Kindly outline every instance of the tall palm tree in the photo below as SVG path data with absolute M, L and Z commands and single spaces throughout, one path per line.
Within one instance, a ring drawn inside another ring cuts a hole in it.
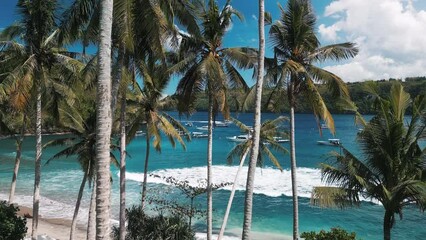
M 160 108 L 168 102 L 163 97 L 163 92 L 167 87 L 170 80 L 170 73 L 168 66 L 150 57 L 146 62 L 141 61 L 139 64 L 139 70 L 142 77 L 144 85 L 142 89 L 140 89 L 141 97 L 139 101 L 137 109 L 139 114 L 134 118 L 129 136 L 133 136 L 143 122 L 146 126 L 146 152 L 144 168 L 144 178 L 142 186 L 142 193 L 141 206 L 145 207 L 145 201 L 147 189 L 148 164 L 149 160 L 151 138 L 153 141 L 153 147 L 159 152 L 161 152 L 161 142 L 162 138 L 161 133 L 164 133 L 174 148 L 177 140 L 185 150 L 186 147 L 181 134 L 186 137 L 187 140 L 190 140 L 189 132 L 183 127 L 181 123 L 166 113 L 161 111 Z
M 259 1 L 258 33 L 259 39 L 259 50 L 257 70 L 257 76 L 255 98 L 254 126 L 253 142 L 251 144 L 251 152 L 248 172 L 247 177 L 246 189 L 245 196 L 243 230 L 242 235 L 242 239 L 250 239 L 250 235 L 252 216 L 252 211 L 253 195 L 255 172 L 256 164 L 259 154 L 259 149 L 261 129 L 261 103 L 263 84 L 264 78 L 265 36 L 264 32 L 265 16 L 264 1 L 260 0 Z
M 240 20 L 242 17 L 230 4 L 229 0 L 220 11 L 217 2 L 213 0 L 209 0 L 207 7 L 204 2 L 199 2 L 197 6 L 200 10 L 200 32 L 189 35 L 185 34 L 181 34 L 181 38 L 180 49 L 177 57 L 178 61 L 173 70 L 184 75 L 178 85 L 176 94 L 178 99 L 178 110 L 181 112 L 191 112 L 193 104 L 200 92 L 206 91 L 208 95 L 208 127 L 207 166 L 207 239 L 210 240 L 212 232 L 212 158 L 213 120 L 214 108 L 222 112 L 227 120 L 229 116 L 229 111 L 226 99 L 226 91 L 227 87 L 239 87 L 247 90 L 246 83 L 235 67 L 246 69 L 253 67 L 255 63 L 255 50 L 247 48 L 225 48 L 222 46 L 223 38 L 232 22 L 232 16 L 237 16 Z
M 375 199 L 381 203 L 385 210 L 383 222 L 383 232 L 385 240 L 391 240 L 391 230 L 395 222 L 395 214 L 399 214 L 402 219 L 402 208 L 408 205 L 418 205 L 423 211 L 426 207 L 426 147 L 421 148 L 418 141 L 426 137 L 426 95 L 420 95 L 411 102 L 409 94 L 405 92 L 400 84 L 392 85 L 389 98 L 385 99 L 381 98 L 375 93 L 378 98 L 377 107 L 377 114 L 364 126 L 364 130 L 358 134 L 357 140 L 363 154 L 356 156 L 344 147 L 342 154 L 334 153 L 335 162 L 331 164 L 321 164 L 323 177 L 327 183 L 336 183 L 339 187 L 327 187 L 315 188 L 313 192 L 313 202 L 322 206 L 355 204 L 359 204 L 360 195 L 368 199 Z M 412 110 L 411 119 L 406 119 L 405 114 L 407 109 L 411 104 Z
M 51 160 L 63 157 L 67 157 L 76 155 L 79 163 L 84 173 L 77 199 L 70 232 L 70 240 L 74 239 L 74 235 L 75 231 L 80 204 L 87 181 L 89 181 L 90 186 L 92 181 L 94 181 L 95 172 L 96 154 L 95 148 L 96 140 L 96 118 L 94 112 L 94 110 L 85 121 L 76 109 L 68 108 L 61 108 L 61 123 L 65 128 L 71 132 L 72 136 L 53 140 L 45 144 L 44 147 L 57 146 L 67 146 L 66 148 L 57 153 L 49 159 L 47 160 L 46 164 L 50 163 Z M 116 165 L 118 165 L 114 155 L 111 152 L 111 161 Z M 114 145 L 111 149 L 117 148 Z
M 19 22 L 3 30 L 2 37 L 5 41 L 0 42 L 1 54 L 6 54 L 7 56 L 4 64 L 13 65 L 13 69 L 4 80 L 0 89 L 5 93 L 9 93 L 15 91 L 19 91 L 24 104 L 28 104 L 32 95 L 36 102 L 36 119 L 35 123 L 36 141 L 35 172 L 33 203 L 32 239 L 36 238 L 37 232 L 39 211 L 40 193 L 41 163 L 42 147 L 41 143 L 42 119 L 42 97 L 43 91 L 49 84 L 51 73 L 55 69 L 62 73 L 69 72 L 76 72 L 80 65 L 76 60 L 69 57 L 57 48 L 57 34 L 55 22 L 56 0 L 51 0 L 43 1 L 39 0 L 31 1 L 19 0 L 17 4 L 17 9 L 22 16 Z
M 325 84 L 334 95 L 349 99 L 349 93 L 342 79 L 334 74 L 314 65 L 314 63 L 329 60 L 339 60 L 353 57 L 357 54 L 358 50 L 353 43 L 344 43 L 325 46 L 320 46 L 320 43 L 315 34 L 315 30 L 316 18 L 309 0 L 288 0 L 286 10 L 279 6 L 281 13 L 281 18 L 272 25 L 269 33 L 274 53 L 274 59 L 267 59 L 267 80 L 276 84 L 276 90 L 283 86 L 286 88 L 290 109 L 290 146 L 291 168 L 293 203 L 293 239 L 299 239 L 298 216 L 298 205 L 296 171 L 295 123 L 295 117 L 294 113 L 297 105 L 297 100 L 300 95 L 305 95 L 312 106 L 315 116 L 324 120 L 333 134 L 335 131 L 333 119 L 316 87 L 315 83 Z M 272 95 L 276 92 L 272 90 Z
M 288 150 L 281 145 L 277 142 L 275 137 L 280 137 L 284 136 L 283 132 L 280 126 L 283 122 L 289 120 L 285 117 L 281 116 L 273 120 L 268 120 L 262 123 L 260 130 L 260 134 L 259 147 L 261 154 L 258 154 L 257 163 L 256 161 L 257 166 L 262 166 L 264 161 L 263 159 L 265 155 L 276 167 L 282 170 L 282 168 L 278 160 L 271 149 L 278 153 L 288 153 Z M 227 221 L 230 211 L 236 187 L 236 182 L 238 178 L 246 157 L 249 152 L 252 148 L 254 139 L 251 132 L 252 130 L 247 126 L 235 119 L 232 120 L 243 132 L 247 132 L 249 137 L 247 140 L 236 145 L 234 147 L 228 155 L 227 160 L 229 164 L 232 164 L 234 158 L 237 157 L 240 159 L 240 163 L 233 185 L 224 218 L 218 239 L 222 238 L 226 227 Z
M 110 239 L 110 194 L 111 190 L 110 181 L 110 141 L 112 124 L 111 107 L 111 46 L 111 40 L 113 1 L 111 0 L 101 1 L 100 10 L 100 22 L 99 26 L 100 32 L 98 52 L 98 76 L 97 87 L 96 118 L 96 167 L 96 239 Z
M 144 59 L 146 55 L 160 55 L 164 57 L 164 51 L 163 40 L 169 38 L 176 40 L 175 34 L 177 31 L 173 21 L 176 19 L 191 32 L 197 29 L 197 25 L 194 16 L 194 9 L 189 0 L 141 0 L 135 1 L 119 0 L 114 2 L 113 21 L 114 34 L 113 37 L 113 44 L 117 57 L 114 78 L 112 83 L 111 92 L 112 96 L 111 103 L 112 115 L 115 112 L 122 72 L 122 67 L 126 59 L 133 59 L 129 62 L 133 62 L 138 58 Z M 99 23 L 100 2 L 93 0 L 76 0 L 64 14 L 64 19 L 61 25 L 61 39 L 72 41 L 79 39 L 82 40 L 84 47 L 90 43 L 97 43 L 99 33 L 98 29 Z M 120 177 L 120 200 L 120 239 L 124 239 L 125 203 L 125 149 L 124 120 L 122 122 L 121 140 L 122 138 Z M 120 107 L 122 117 L 125 111 L 125 107 Z M 126 66 L 129 70 L 132 67 Z M 121 101 L 123 105 L 126 101 Z M 125 92 L 120 95 L 124 96 Z

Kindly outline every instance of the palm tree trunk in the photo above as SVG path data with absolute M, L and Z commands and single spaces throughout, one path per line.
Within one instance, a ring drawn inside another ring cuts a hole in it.
M 96 189 L 96 240 L 103 240 L 110 239 L 110 195 L 111 191 L 110 174 L 110 147 L 111 127 L 112 123 L 111 116 L 111 38 L 112 20 L 113 0 L 105 0 L 101 2 L 100 25 L 100 34 L 98 70 L 99 73 L 97 87 L 97 117 L 96 121 L 97 125 L 96 138 L 96 151 L 97 175 L 96 179 L 97 183 Z
M 116 107 L 116 103 L 118 98 L 118 92 L 120 85 L 120 84 L 122 77 L 122 68 L 124 64 L 124 46 L 125 45 L 121 44 L 120 45 L 118 48 L 118 53 L 117 70 L 116 74 L 112 83 L 111 90 L 111 110 L 113 117 L 115 112 Z
M 18 174 L 20 165 L 22 150 L 22 146 L 24 138 L 25 132 L 25 127 L 26 123 L 25 120 L 26 116 L 24 114 L 24 119 L 23 124 L 20 135 L 16 140 L 17 147 L 16 150 L 16 154 L 14 170 L 11 185 L 9 199 L 9 204 L 13 203 L 14 199 L 15 192 L 17 179 Z
M 147 181 L 148 165 L 150 149 L 150 135 L 148 131 L 147 130 L 146 137 L 146 154 L 144 168 L 144 177 L 142 187 L 142 198 L 141 207 L 143 210 L 145 206 L 144 205 L 146 196 L 147 186 Z M 148 126 L 148 121 L 147 124 Z
M 384 239 L 385 240 L 391 240 L 391 236 L 392 220 L 392 213 L 390 211 L 386 210 L 385 212 L 383 225 Z
M 207 240 L 212 240 L 212 156 L 213 134 L 213 103 L 211 93 L 209 90 L 209 108 L 208 127 L 208 131 L 207 164 L 207 217 Z
M 233 200 L 236 188 L 237 181 L 241 171 L 242 167 L 243 166 L 247 155 L 249 151 L 249 149 L 247 149 L 241 159 L 239 167 L 237 171 L 237 173 L 234 180 L 233 185 L 228 203 L 224 218 L 221 228 L 219 233 L 218 240 L 221 240 L 223 237 L 229 215 Z
M 87 235 L 86 240 L 95 239 L 96 235 L 96 181 L 97 180 L 93 181 L 92 191 L 90 204 L 88 218 Z
M 244 216 L 242 238 L 247 240 L 250 239 L 250 235 L 252 218 L 253 193 L 256 165 L 258 157 L 259 151 L 260 128 L 261 126 L 261 100 L 263 83 L 264 67 L 265 44 L 264 31 L 264 0 L 259 0 L 259 16 L 258 20 L 259 34 L 259 44 L 258 67 L 257 81 L 256 86 L 255 103 L 254 126 L 253 143 L 251 151 L 246 187 Z
M 126 95 L 124 92 L 123 95 L 121 104 L 120 125 L 121 130 L 120 137 L 120 205 L 119 222 L 120 220 L 119 229 L 119 240 L 125 240 L 126 232 L 126 188 L 125 190 L 126 185 L 126 181 L 125 177 L 126 171 L 126 124 L 125 120 L 126 104 Z
M 80 187 L 77 199 L 73 217 L 71 226 L 70 235 L 70 240 L 73 240 L 74 238 L 74 234 L 76 227 L 77 223 L 77 219 L 80 206 L 82 197 L 83 195 L 84 188 L 86 184 L 87 178 L 89 171 L 89 169 L 86 169 L 88 170 L 84 172 L 84 176 Z M 90 164 L 89 167 L 87 168 L 90 168 Z
M 294 105 L 293 103 L 289 103 L 291 104 L 290 111 L 290 146 L 291 168 L 291 179 L 292 183 L 293 205 L 293 239 L 298 239 L 299 237 L 299 230 L 298 225 L 299 227 L 298 220 L 299 222 L 298 213 L 298 201 L 297 184 L 296 173 L 297 169 L 296 168 L 295 135 L 295 124 Z
M 31 236 L 33 240 L 37 239 L 38 221 L 39 214 L 40 194 L 41 165 L 42 145 L 42 134 L 41 136 L 42 129 L 41 124 L 42 120 L 41 105 L 42 104 L 41 99 L 41 85 L 37 86 L 36 121 L 36 146 L 35 169 L 34 191 L 33 200 L 33 213 L 32 228 L 32 232 Z

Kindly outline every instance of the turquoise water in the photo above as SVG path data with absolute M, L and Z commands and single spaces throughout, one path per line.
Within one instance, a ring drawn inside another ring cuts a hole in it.
M 323 209 L 311 206 L 309 202 L 310 192 L 313 186 L 322 185 L 318 164 L 327 160 L 327 153 L 339 148 L 317 145 L 316 140 L 325 140 L 332 137 L 326 129 L 320 137 L 313 115 L 297 114 L 296 119 L 296 140 L 300 205 L 300 232 L 324 229 L 339 226 L 350 231 L 354 231 L 363 239 L 382 239 L 382 221 L 384 212 L 381 206 L 368 201 L 363 202 L 360 208 L 352 208 L 343 210 L 335 209 Z M 254 202 L 253 231 L 291 235 L 292 225 L 292 207 L 289 156 L 278 156 L 284 171 L 280 172 L 267 161 L 263 169 L 257 169 Z M 71 218 L 75 200 L 82 177 L 82 170 L 73 158 L 55 160 L 42 167 L 42 193 L 41 214 L 46 217 L 62 217 Z M 188 143 L 186 152 L 178 145 L 175 150 L 164 138 L 161 154 L 151 151 L 149 171 L 160 176 L 172 176 L 181 180 L 186 180 L 195 185 L 202 184 L 206 174 L 205 164 L 207 139 L 195 139 Z M 238 167 L 235 162 L 232 166 L 226 165 L 226 155 L 235 144 L 226 140 L 226 137 L 240 134 L 239 129 L 232 125 L 228 128 L 218 128 L 214 130 L 213 174 L 215 183 L 232 182 Z M 137 137 L 127 148 L 130 157 L 127 161 L 127 201 L 129 205 L 140 203 L 140 183 L 143 178 L 143 162 L 145 154 L 145 146 L 144 137 Z M 33 184 L 34 138 L 29 137 L 25 140 L 23 156 L 17 188 L 20 203 L 31 207 Z M 398 218 L 392 233 L 395 239 L 423 239 L 426 234 L 426 216 L 414 208 L 405 208 L 403 221 Z M 1 140 L 0 159 L 0 198 L 7 198 L 15 153 L 14 140 Z M 335 115 L 336 135 L 348 149 L 358 152 L 355 140 L 357 130 L 352 115 Z M 245 174 L 248 168 L 245 168 L 238 185 L 227 229 L 241 228 L 243 216 Z M 149 196 L 162 196 L 184 203 L 188 202 L 180 192 L 157 178 L 149 178 Z M 219 228 L 228 199 L 230 187 L 213 192 L 215 228 Z M 112 209 L 114 218 L 117 219 L 119 202 L 118 169 L 112 166 L 113 178 Z M 189 127 L 188 131 L 201 131 L 195 128 L 206 124 L 207 113 L 197 113 L 190 118 L 195 127 Z M 84 223 L 87 218 L 87 209 L 91 191 L 86 188 L 79 220 Z M 252 114 L 240 114 L 233 116 L 248 125 L 252 125 Z M 44 161 L 60 149 L 51 147 L 43 152 Z M 201 196 L 195 200 L 200 207 L 205 206 L 205 197 Z M 203 231 L 204 224 L 202 219 L 195 222 L 197 230 Z M 275 118 L 275 114 L 263 114 L 262 119 Z M 61 136 L 45 136 L 44 141 Z M 170 113 L 177 117 L 177 113 Z M 188 121 L 185 117 L 182 122 Z

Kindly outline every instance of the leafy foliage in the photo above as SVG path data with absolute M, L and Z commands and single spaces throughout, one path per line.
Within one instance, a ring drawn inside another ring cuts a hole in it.
M 16 240 L 24 238 L 27 231 L 26 223 L 26 219 L 22 217 L 17 216 L 16 214 L 19 208 L 11 204 L 9 204 L 5 201 L 0 201 L 0 240 Z
M 194 239 L 194 233 L 191 229 L 189 225 L 183 219 L 180 215 L 176 215 L 166 216 L 162 214 L 154 216 L 149 216 L 144 213 L 142 207 L 138 206 L 134 206 L 127 210 L 127 222 L 128 220 L 126 240 L 185 240 Z M 114 238 L 118 240 L 118 228 L 115 227 L 113 230 Z
M 190 202 L 190 204 L 183 204 L 174 200 L 167 200 L 161 197 L 151 197 L 148 201 L 155 203 L 156 206 L 154 210 L 158 212 L 169 212 L 174 215 L 184 216 L 188 218 L 188 223 L 191 228 L 192 219 L 195 217 L 200 218 L 206 216 L 206 211 L 200 209 L 194 202 L 195 198 L 207 192 L 207 182 L 204 180 L 199 181 L 198 185 L 194 186 L 190 184 L 187 180 L 182 181 L 172 177 L 161 177 L 157 175 L 151 175 L 152 177 L 161 178 L 173 186 L 179 189 L 185 196 Z M 226 183 L 212 184 L 212 191 L 219 189 L 232 184 L 233 183 L 227 182 Z
M 313 231 L 309 232 L 303 232 L 300 236 L 306 240 L 355 240 L 356 238 L 356 233 L 354 232 L 349 233 L 345 230 L 341 228 L 337 227 L 335 228 L 331 228 L 328 232 L 324 230 L 322 230 L 318 233 Z

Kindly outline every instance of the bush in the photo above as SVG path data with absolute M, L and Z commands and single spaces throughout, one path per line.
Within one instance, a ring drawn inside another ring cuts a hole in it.
M 149 216 L 145 214 L 140 206 L 135 206 L 127 210 L 127 222 L 128 220 L 126 239 L 131 240 L 190 240 L 194 239 L 194 233 L 188 224 L 181 216 L 177 215 L 169 216 L 165 216 L 161 214 L 156 216 Z M 114 235 L 115 239 L 118 239 L 118 228 L 114 228 Z
M 349 233 L 345 230 L 338 227 L 337 228 L 333 228 L 328 232 L 322 230 L 318 233 L 314 232 L 315 231 L 307 232 L 303 232 L 300 236 L 306 240 L 355 240 L 356 238 L 356 234 L 355 232 Z
M 27 230 L 26 223 L 26 219 L 18 216 L 16 214 L 19 208 L 11 204 L 9 204 L 5 201 L 1 201 L 0 204 L 0 240 L 17 240 L 22 239 L 25 237 Z

